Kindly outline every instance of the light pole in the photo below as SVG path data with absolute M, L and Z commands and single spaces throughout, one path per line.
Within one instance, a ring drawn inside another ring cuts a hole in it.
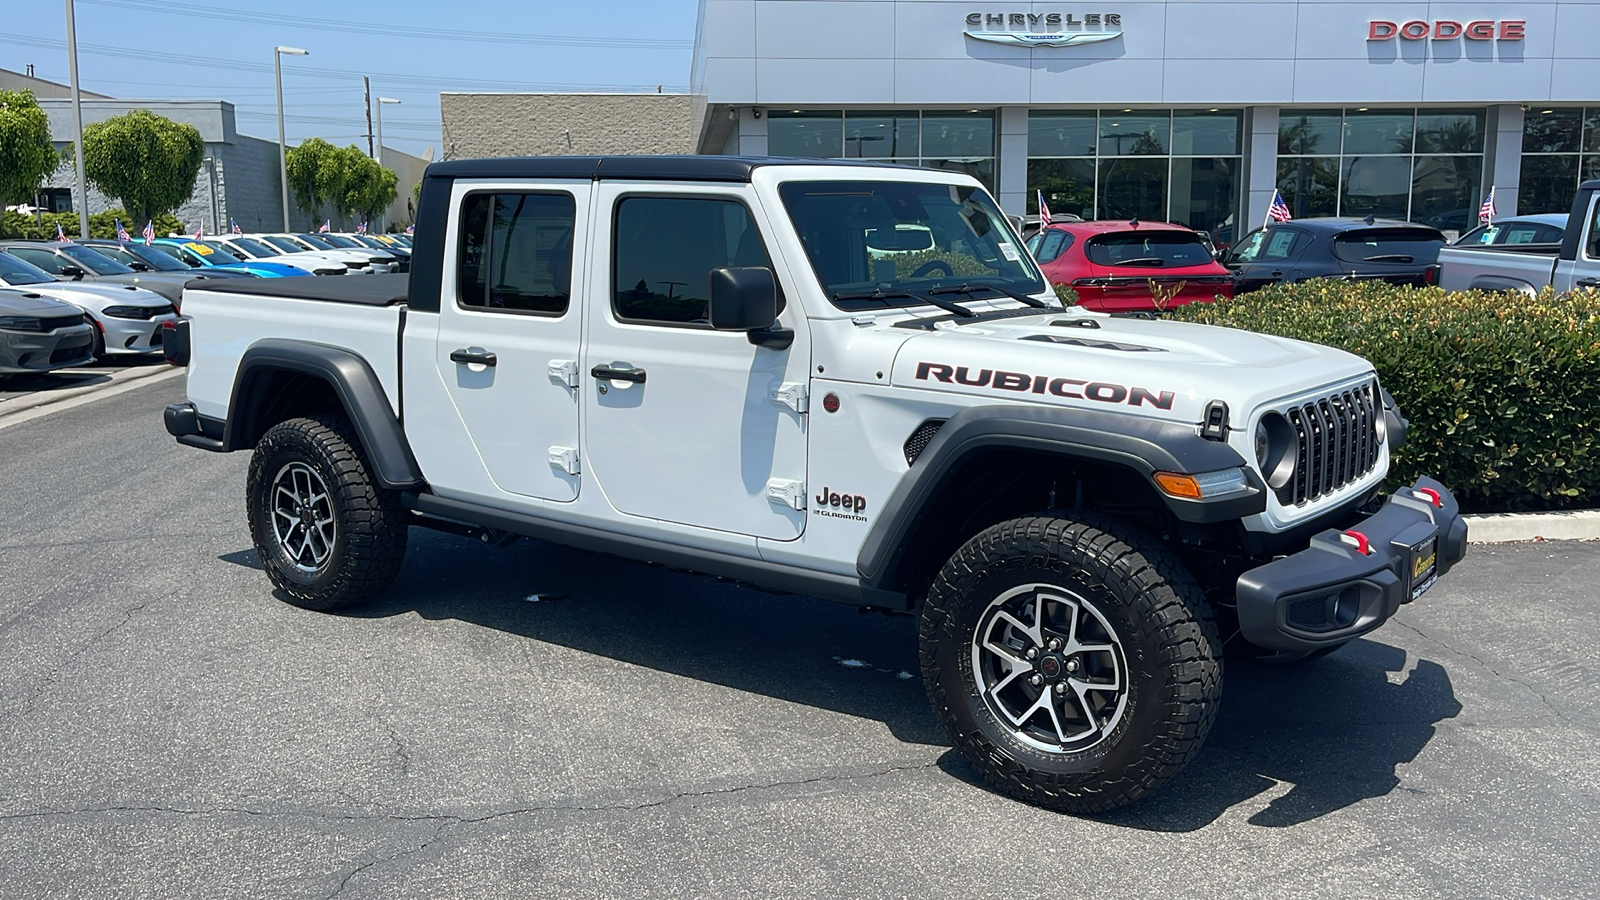
M 299 56 L 309 55 L 307 50 L 277 45 L 274 49 L 274 64 L 276 87 L 280 157 L 280 177 L 283 221 L 282 226 L 285 232 L 290 231 L 289 216 L 289 195 L 286 170 L 286 147 L 281 76 L 281 56 L 285 54 Z
M 401 104 L 400 99 L 381 97 L 377 98 L 376 115 L 376 160 L 381 168 L 383 151 L 382 128 L 382 106 L 386 104 Z M 382 230 L 385 217 L 386 210 L 379 213 L 378 229 Z
M 66 27 L 69 53 L 69 71 L 75 134 L 74 142 L 75 178 L 73 183 L 74 203 L 77 208 L 80 227 L 80 238 L 87 239 L 89 235 L 83 145 L 83 128 L 75 33 L 74 0 L 65 0 Z

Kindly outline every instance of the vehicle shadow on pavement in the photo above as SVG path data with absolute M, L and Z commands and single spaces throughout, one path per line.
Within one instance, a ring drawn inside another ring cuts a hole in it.
M 1434 736 L 1437 724 L 1462 712 L 1447 671 L 1436 662 L 1419 658 L 1408 672 L 1406 651 L 1371 640 L 1357 640 L 1328 657 L 1288 667 L 1229 664 L 1222 710 L 1204 748 L 1176 779 L 1148 800 L 1100 818 L 1105 822 L 1161 832 L 1188 832 L 1208 826 L 1231 809 L 1283 784 L 1288 789 L 1247 819 L 1251 825 L 1289 828 L 1368 799 L 1384 796 L 1402 786 L 1396 768 L 1413 760 Z
M 394 587 L 376 603 L 343 614 L 356 618 L 386 618 L 412 611 L 429 620 L 453 619 L 708 683 L 884 723 L 896 739 L 908 743 L 949 747 L 949 741 L 927 707 L 917 667 L 915 619 L 859 614 L 853 607 L 791 595 L 777 595 L 590 553 L 525 540 L 505 549 L 488 549 L 467 540 L 412 529 L 409 561 Z M 222 558 L 241 565 L 258 566 L 253 552 L 241 551 Z

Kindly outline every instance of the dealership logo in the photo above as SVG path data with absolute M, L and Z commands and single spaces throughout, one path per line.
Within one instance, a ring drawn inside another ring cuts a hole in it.
M 1416 20 L 1400 23 L 1384 20 L 1370 20 L 1367 41 L 1384 41 L 1398 39 L 1410 41 L 1418 41 L 1429 39 L 1440 41 L 1462 38 L 1475 41 L 1519 41 L 1524 39 L 1526 22 L 1522 20 L 1478 20 L 1464 23 L 1452 20 L 1440 20 L 1428 21 Z
M 1120 14 L 1085 13 L 1081 19 L 1070 13 L 975 13 L 965 15 L 966 37 L 981 41 L 1027 47 L 1058 47 L 1107 41 L 1122 35 Z

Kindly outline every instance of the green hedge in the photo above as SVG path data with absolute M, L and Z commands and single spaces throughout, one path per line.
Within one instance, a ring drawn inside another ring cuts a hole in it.
M 57 223 L 69 238 L 76 239 L 80 233 L 77 213 L 48 213 L 37 216 L 25 215 L 12 211 L 5 211 L 0 222 L 0 237 L 15 239 L 52 240 L 57 236 Z M 115 239 L 115 224 L 119 218 L 131 236 L 137 239 L 144 223 L 132 223 L 122 209 L 114 209 L 89 216 L 90 238 Z M 153 228 L 158 236 L 165 236 L 171 233 L 186 233 L 178 219 L 170 215 L 160 215 L 153 220 Z
M 1467 511 L 1521 511 L 1592 507 L 1600 497 L 1600 294 L 1593 290 L 1532 298 L 1514 294 L 1404 288 L 1378 283 L 1310 282 L 1272 287 L 1233 300 L 1178 308 L 1173 317 L 1306 340 L 1343 349 L 1368 359 L 1410 423 L 1409 442 L 1395 457 L 1391 483 L 1408 482 L 1420 474 L 1433 475 L 1452 488 Z

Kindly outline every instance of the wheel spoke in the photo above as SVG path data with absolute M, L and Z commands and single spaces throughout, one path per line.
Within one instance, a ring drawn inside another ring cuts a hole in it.
M 1006 622 L 1018 631 L 1028 636 L 1036 646 L 1042 646 L 1043 642 L 1041 632 L 1038 621 L 1031 627 L 1023 623 L 1020 619 L 1008 612 L 1002 611 L 996 616 L 996 620 Z

